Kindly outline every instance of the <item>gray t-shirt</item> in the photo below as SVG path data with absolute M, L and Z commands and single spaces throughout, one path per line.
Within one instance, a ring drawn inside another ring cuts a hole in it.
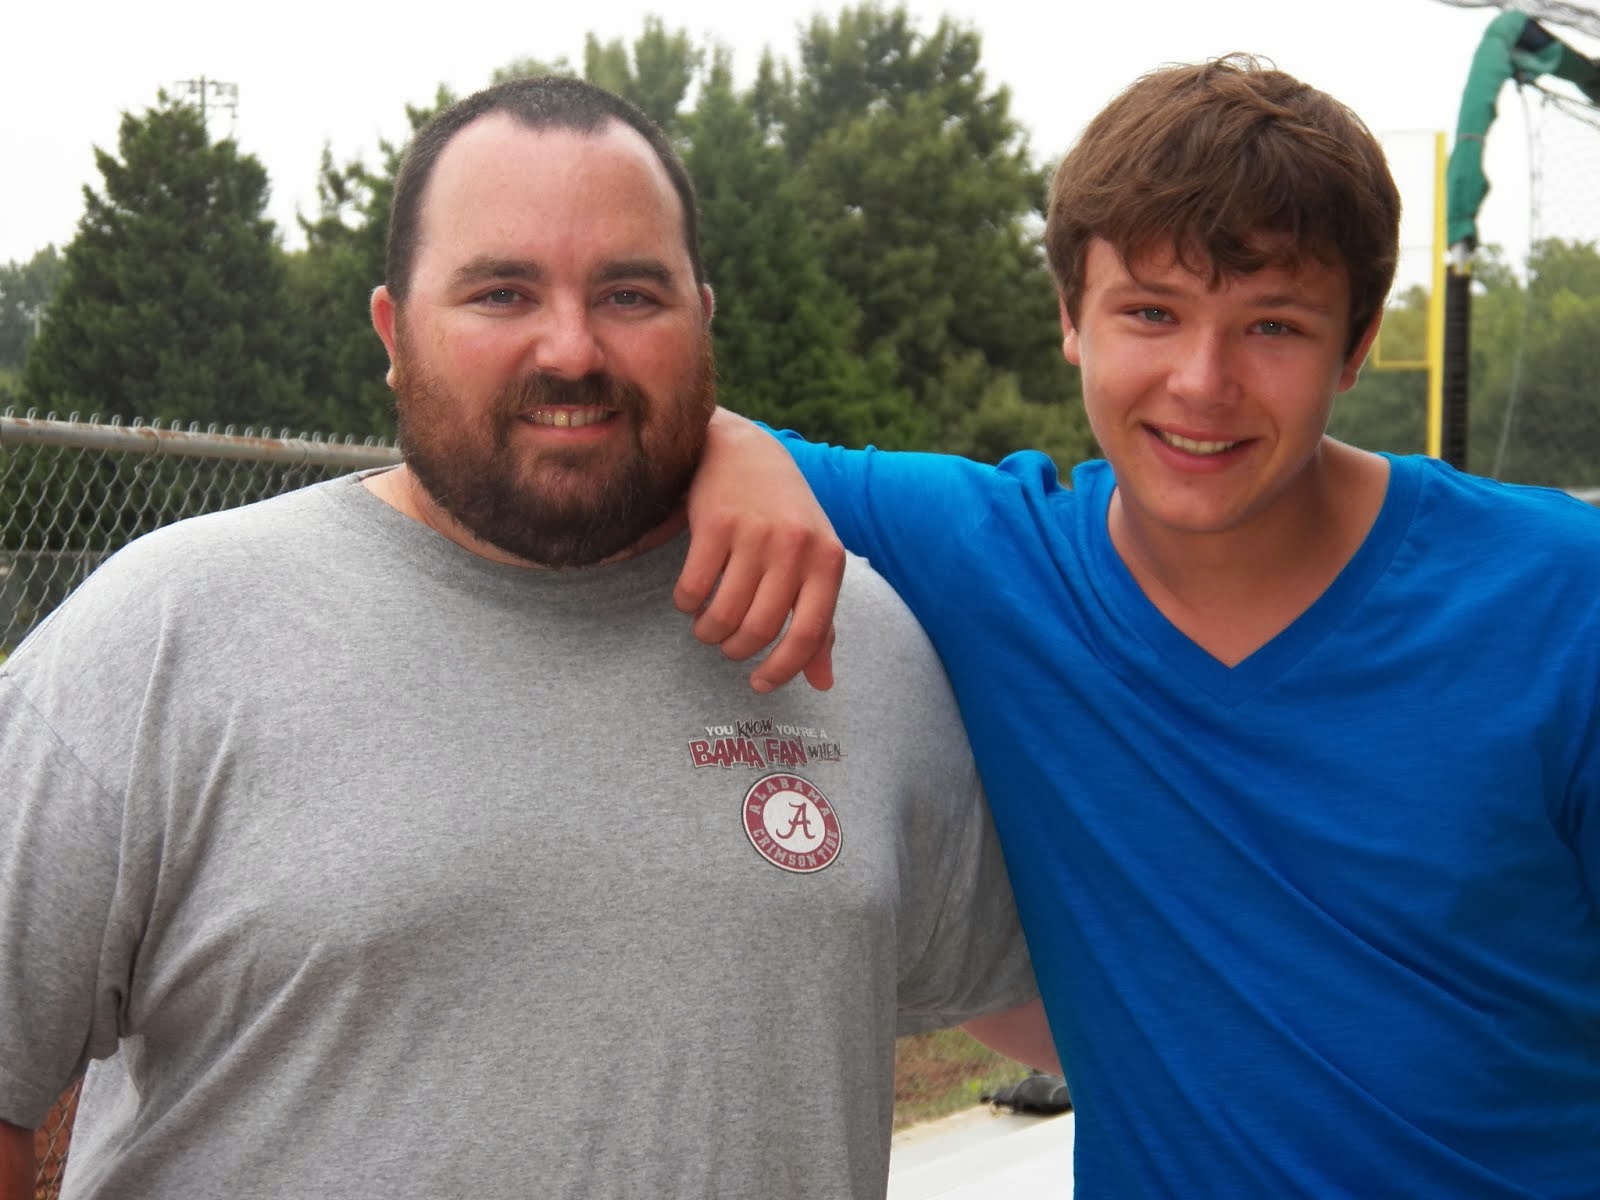
M 0 1118 L 30 1127 L 92 1059 L 64 1192 L 66 1198 L 714 1197 L 877 1197 L 886 1188 L 894 1038 L 1025 1001 L 1034 988 L 1001 859 L 943 671 L 907 611 L 869 568 L 852 561 L 838 612 L 840 682 L 827 694 L 796 684 L 764 698 L 748 690 L 747 670 L 697 642 L 669 599 L 685 542 L 614 565 L 560 573 L 492 565 L 387 507 L 351 477 L 153 533 L 107 563 L 0 668 Z

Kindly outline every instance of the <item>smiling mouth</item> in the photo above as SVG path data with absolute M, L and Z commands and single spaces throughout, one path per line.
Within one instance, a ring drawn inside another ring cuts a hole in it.
M 523 415 L 523 419 L 533 424 L 558 428 L 580 428 L 604 422 L 615 416 L 615 410 L 604 408 L 537 408 Z
M 1154 429 L 1156 436 L 1166 444 L 1191 454 L 1206 456 L 1221 454 L 1243 443 L 1239 441 L 1224 441 L 1196 440 L 1187 438 L 1158 429 Z

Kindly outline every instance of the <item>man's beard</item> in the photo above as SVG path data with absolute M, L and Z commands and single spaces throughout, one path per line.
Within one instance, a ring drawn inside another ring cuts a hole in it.
M 655 406 L 637 385 L 600 372 L 574 381 L 540 373 L 510 385 L 478 416 L 437 377 L 397 355 L 394 377 L 400 445 L 406 465 L 435 503 L 472 535 L 523 560 L 549 567 L 577 567 L 596 563 L 624 551 L 669 519 L 682 501 L 703 449 L 708 421 L 715 406 L 715 376 L 710 337 L 705 333 L 693 373 L 669 399 Z M 518 423 L 536 407 L 605 407 L 623 424 L 630 443 L 618 459 L 614 445 L 539 449 L 514 444 Z

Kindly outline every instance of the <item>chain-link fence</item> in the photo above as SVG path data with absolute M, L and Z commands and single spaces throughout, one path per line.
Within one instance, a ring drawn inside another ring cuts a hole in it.
M 35 1155 L 38 1166 L 35 1187 L 35 1200 L 57 1200 L 62 1182 L 73 1122 L 76 1112 L 79 1089 L 76 1083 L 55 1105 L 35 1134 Z
M 0 656 L 13 651 L 30 629 L 111 553 L 139 535 L 182 518 L 258 500 L 357 469 L 397 462 L 398 450 L 382 442 L 341 440 L 319 434 L 275 435 L 147 424 L 54 419 L 7 410 L 0 418 Z
M 353 470 L 397 462 L 399 452 L 388 444 L 315 435 L 265 434 L 138 423 L 65 420 L 7 411 L 0 418 L 0 657 L 14 649 L 34 625 L 109 555 L 139 535 L 182 518 L 259 500 Z M 76 1086 L 60 1099 L 36 1134 L 37 1200 L 56 1200 L 66 1160 L 77 1096 Z
M 1511 106 L 1490 137 L 1523 144 L 1527 170 L 1528 211 L 1508 215 L 1500 226 L 1484 225 L 1485 241 L 1506 243 L 1509 271 L 1496 274 L 1492 264 L 1479 271 L 1472 313 L 1472 358 L 1469 376 L 1468 466 L 1494 478 L 1575 489 L 1600 487 L 1600 411 L 1595 402 L 1595 380 L 1600 368 L 1600 207 L 1594 200 L 1600 181 L 1600 108 L 1553 87 L 1519 87 L 1520 122 Z
M 353 470 L 398 462 L 398 451 L 387 444 L 282 432 L 277 436 L 140 423 L 63 420 L 7 411 L 0 419 L 0 656 L 7 654 L 106 557 L 139 535 L 182 518 L 262 499 Z M 56 1200 L 66 1161 L 77 1096 L 76 1086 L 60 1099 L 36 1134 L 36 1200 Z

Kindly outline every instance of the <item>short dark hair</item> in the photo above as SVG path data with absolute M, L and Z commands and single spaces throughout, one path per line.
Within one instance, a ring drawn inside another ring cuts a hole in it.
M 697 209 L 693 186 L 684 163 L 661 128 L 633 104 L 608 91 L 580 79 L 554 76 L 510 80 L 480 91 L 443 109 L 418 130 L 405 152 L 396 176 L 386 245 L 385 284 L 397 305 L 406 298 L 418 248 L 421 206 L 427 186 L 442 151 L 459 132 L 481 117 L 503 112 L 531 130 L 560 129 L 596 135 L 614 120 L 636 131 L 646 140 L 665 170 L 682 204 L 686 246 L 697 286 L 705 281 L 698 242 Z
M 1088 246 L 1096 237 L 1110 244 L 1126 264 L 1148 252 L 1171 248 L 1182 265 L 1193 271 L 1209 270 L 1214 284 L 1273 264 L 1296 267 L 1305 255 L 1347 271 L 1351 303 L 1347 352 L 1353 350 L 1383 304 L 1393 282 L 1398 254 L 1400 199 L 1381 148 L 1362 120 L 1338 100 L 1247 55 L 1231 55 L 1201 64 L 1165 67 L 1137 79 L 1094 118 L 1057 169 L 1052 183 L 1045 239 L 1050 266 L 1069 317 L 1078 320 Z

